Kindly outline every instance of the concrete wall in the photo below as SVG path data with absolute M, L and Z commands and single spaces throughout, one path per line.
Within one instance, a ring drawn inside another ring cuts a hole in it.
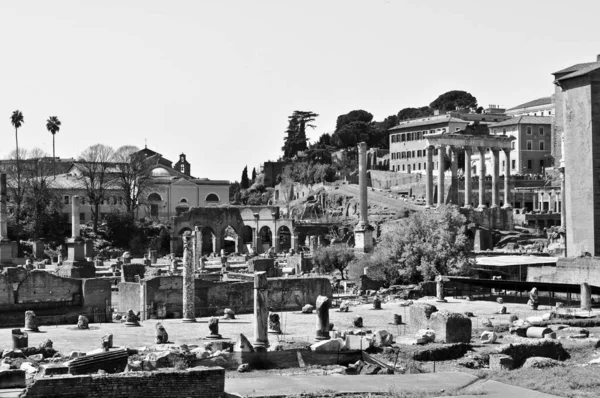
M 198 367 L 183 371 L 141 372 L 132 372 L 117 374 L 71 376 L 70 375 L 39 378 L 19 396 L 23 398 L 85 398 L 127 397 L 132 398 L 163 397 L 181 397 L 220 398 L 224 396 L 224 384 L 225 372 L 223 368 L 217 367 Z
M 527 281 L 559 283 L 579 284 L 585 282 L 591 285 L 600 286 L 600 257 L 578 257 L 576 258 L 559 258 L 556 267 L 546 266 L 537 266 L 528 268 L 528 272 Z

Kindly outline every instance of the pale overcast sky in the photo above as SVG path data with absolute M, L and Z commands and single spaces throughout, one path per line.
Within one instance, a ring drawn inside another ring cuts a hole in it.
M 175 162 L 182 151 L 191 163 L 193 176 L 239 181 L 244 165 L 251 167 L 279 158 L 288 116 L 296 109 L 318 112 L 317 129 L 308 133 L 312 141 L 322 133 L 334 131 L 336 116 L 354 109 L 366 109 L 379 121 L 407 106 L 427 105 L 443 92 L 457 89 L 471 92 L 483 107 L 493 103 L 507 108 L 554 92 L 551 73 L 575 63 L 594 61 L 600 49 L 599 1 L 399 1 L 395 0 L 335 1 L 232 0 L 212 1 L 56 1 L 12 1 L 0 2 L 0 38 L 3 63 L 0 72 L 0 157 L 6 157 L 15 145 L 10 116 L 15 108 L 24 112 L 25 124 L 19 131 L 20 147 L 39 147 L 51 153 L 51 136 L 44 127 L 49 115 L 57 115 L 64 125 L 56 137 L 57 157 L 74 157 L 94 143 L 143 146 L 146 138 L 149 147 Z

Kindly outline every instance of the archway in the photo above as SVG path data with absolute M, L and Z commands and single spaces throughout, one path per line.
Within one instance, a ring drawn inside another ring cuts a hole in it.
M 239 238 L 237 233 L 232 226 L 228 225 L 225 229 L 223 235 L 223 242 L 222 249 L 228 254 L 236 252 L 239 253 L 240 249 L 238 247 Z
M 206 255 L 216 252 L 216 236 L 213 230 L 209 227 L 205 227 L 201 229 L 202 237 L 202 243 L 201 254 Z
M 266 226 L 264 226 L 260 229 L 259 234 L 259 238 L 260 240 L 258 244 L 259 248 L 257 248 L 260 254 L 261 253 L 266 253 L 272 245 L 272 233 L 270 228 Z
M 288 227 L 286 226 L 281 226 L 278 230 L 278 232 L 279 250 L 284 251 L 288 251 L 291 247 L 291 233 Z
M 243 247 L 243 249 L 242 249 L 244 253 L 249 252 L 249 250 L 253 245 L 253 231 L 251 227 L 247 225 L 246 225 L 242 228 L 241 233 L 241 235 Z

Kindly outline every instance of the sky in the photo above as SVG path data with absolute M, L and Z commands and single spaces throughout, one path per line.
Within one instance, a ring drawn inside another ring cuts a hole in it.
M 63 124 L 56 136 L 56 157 L 75 158 L 92 144 L 148 146 L 174 162 L 185 152 L 195 177 L 239 181 L 244 166 L 258 167 L 265 161 L 279 159 L 288 117 L 295 109 L 317 112 L 316 128 L 307 133 L 311 141 L 334 130 L 337 117 L 357 108 L 367 110 L 379 121 L 405 107 L 429 105 L 437 96 L 452 89 L 471 92 L 483 107 L 494 104 L 507 108 L 554 93 L 551 73 L 576 63 L 595 61 L 600 51 L 600 26 L 597 22 L 600 1 L 481 1 L 315 0 L 237 0 L 205 1 L 198 0 L 0 1 L 0 39 L 3 63 L 0 69 L 0 157 L 5 159 L 15 146 L 15 133 L 9 117 L 16 108 L 24 113 L 25 123 L 18 132 L 20 148 L 39 148 L 52 154 L 52 135 L 44 128 L 47 117 L 57 115 Z

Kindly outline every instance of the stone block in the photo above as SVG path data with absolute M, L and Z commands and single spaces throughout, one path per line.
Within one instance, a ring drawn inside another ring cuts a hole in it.
M 502 354 L 490 354 L 489 359 L 489 370 L 493 371 L 512 370 L 514 367 L 514 360 L 510 356 Z
M 310 346 L 311 351 L 338 351 L 342 349 L 344 342 L 340 339 L 331 339 L 327 340 L 323 340 L 318 342 Z
M 417 344 L 421 344 L 420 341 L 425 344 L 427 343 L 431 343 L 435 342 L 436 336 L 435 332 L 433 330 L 427 329 L 420 329 L 415 335 L 416 340 L 417 338 Z
M 349 350 L 365 350 L 371 347 L 372 343 L 372 340 L 367 338 L 363 336 L 351 335 L 347 335 L 345 342 L 345 348 Z
M 376 330 L 373 335 L 373 345 L 376 347 L 387 347 L 392 345 L 393 343 L 393 335 L 389 333 L 385 330 Z
M 498 337 L 496 333 L 494 332 L 488 331 L 484 331 L 481 335 L 481 339 L 482 343 L 486 344 L 490 344 L 495 343 Z
M 439 311 L 432 314 L 430 320 L 430 328 L 434 330 L 439 342 L 452 343 L 469 343 L 471 339 L 472 327 L 472 320 L 460 313 L 453 313 L 445 311 Z
M 545 334 L 553 333 L 551 332 L 553 331 L 549 328 L 543 327 L 531 327 L 527 329 L 526 333 L 526 337 L 533 338 L 543 338 Z
M 427 328 L 432 314 L 437 312 L 437 308 L 433 305 L 421 303 L 416 303 L 409 307 L 408 316 L 408 325 L 416 329 Z
M 25 374 L 25 370 L 6 370 L 0 371 L 0 389 L 17 388 L 26 388 L 25 380 L 26 378 Z

